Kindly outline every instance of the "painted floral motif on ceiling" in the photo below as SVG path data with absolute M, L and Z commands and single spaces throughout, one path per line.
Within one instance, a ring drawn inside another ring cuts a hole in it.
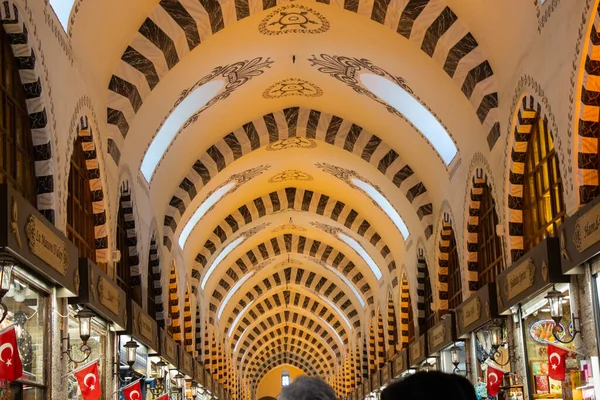
M 272 230 L 273 234 L 274 233 L 285 231 L 294 231 L 305 232 L 307 229 L 301 226 L 297 225 L 293 223 L 289 223 L 282 225 Z
M 290 138 L 281 140 L 268 144 L 266 148 L 267 151 L 276 151 L 285 150 L 293 148 L 298 148 L 309 149 L 317 147 L 317 142 L 313 139 L 301 137 L 292 137 Z
M 288 78 L 283 80 L 282 80 L 275 83 L 270 86 L 263 92 L 262 97 L 266 99 L 276 99 L 293 96 L 301 96 L 314 98 L 322 96 L 323 92 L 321 88 L 314 84 L 305 80 L 297 78 Z
M 288 170 L 284 171 L 275 175 L 268 180 L 269 183 L 277 183 L 291 181 L 312 181 L 314 178 L 309 174 L 299 170 L 293 169 Z
M 258 29 L 261 34 L 269 36 L 280 35 L 291 33 L 314 34 L 320 34 L 328 31 L 330 27 L 329 21 L 321 14 L 313 9 L 297 3 L 293 3 L 281 7 L 268 14 L 261 22 Z

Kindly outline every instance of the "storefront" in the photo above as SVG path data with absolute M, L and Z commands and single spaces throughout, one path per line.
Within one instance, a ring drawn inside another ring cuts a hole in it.
M 184 383 L 182 390 L 186 398 L 191 395 L 192 379 L 194 375 L 193 365 L 194 366 L 193 356 L 189 353 L 181 346 L 179 348 L 179 371 L 180 375 L 183 375 Z
M 192 382 L 191 390 L 191 394 L 192 398 L 197 399 L 203 399 L 205 391 L 205 371 L 203 366 L 197 359 L 194 363 L 194 376 Z
M 412 373 L 414 373 L 414 370 L 409 369 L 408 356 L 408 350 L 406 349 L 399 352 L 396 357 L 391 360 L 391 373 L 393 380 L 400 380 Z
M 427 360 L 428 352 L 428 347 L 427 343 L 428 339 L 428 334 L 424 333 L 415 340 L 409 344 L 409 361 L 410 367 L 416 370 L 420 370 L 427 371 L 432 370 L 432 364 L 434 360 Z
M 23 377 L 9 386 L 4 384 L 0 388 L 0 399 L 38 399 L 47 398 L 51 359 L 50 334 L 54 328 L 53 321 L 57 318 L 53 315 L 53 304 L 57 299 L 77 296 L 79 289 L 78 253 L 75 246 L 16 191 L 7 185 L 0 185 L 0 218 L 2 230 L 0 234 L 0 299 L 6 310 L 0 309 L 0 330 L 14 323 L 24 372 Z M 60 333 L 67 339 L 66 319 L 57 317 L 63 324 L 60 328 Z M 68 350 L 68 340 L 62 341 L 63 351 Z M 54 311 L 62 315 L 66 312 L 66 308 Z
M 573 385 L 568 380 L 563 383 L 549 379 L 547 347 L 549 343 L 559 343 L 570 338 L 574 328 L 571 317 L 569 277 L 562 274 L 560 259 L 560 247 L 558 238 L 547 238 L 527 253 L 516 263 L 502 272 L 498 278 L 498 310 L 500 314 L 509 315 L 514 322 L 511 334 L 524 346 L 518 345 L 521 354 L 514 354 L 515 343 L 509 344 L 509 356 L 513 362 L 522 357 L 525 362 L 520 367 L 525 369 L 525 375 L 517 374 L 513 376 L 513 383 L 522 382 L 526 377 L 529 399 L 542 398 L 558 399 L 563 398 L 563 388 L 568 392 Z M 549 305 L 548 297 L 555 298 L 564 314 L 557 324 L 552 317 L 557 317 Z M 567 368 L 578 369 L 577 359 L 568 358 Z M 517 364 L 515 373 L 520 369 Z
M 592 303 L 597 343 L 600 343 L 600 222 L 600 195 L 565 220 L 561 226 L 560 238 L 561 254 L 561 265 L 563 274 L 567 275 L 578 274 L 584 274 L 590 281 L 592 296 Z M 589 364 L 588 370 L 591 369 L 591 374 L 586 371 L 585 387 L 582 391 L 583 398 L 588 398 L 594 395 L 597 399 L 600 398 L 600 370 L 598 357 L 587 354 L 583 357 L 583 365 Z M 579 314 L 583 314 L 584 310 L 579 310 Z M 587 341 L 592 340 L 588 336 Z
M 112 349 L 115 331 L 123 331 L 126 327 L 126 293 L 114 283 L 100 267 L 87 258 L 80 258 L 79 263 L 80 289 L 78 297 L 69 299 L 69 308 L 68 331 L 72 351 L 68 355 L 70 362 L 69 370 L 73 370 L 85 363 L 97 359 L 99 360 L 99 373 L 103 394 L 110 393 L 114 390 L 110 385 L 113 365 L 106 361 L 114 358 Z M 68 379 L 68 399 L 78 399 L 81 395 L 79 386 L 74 376 L 70 375 Z M 81 339 L 80 325 L 82 317 L 88 318 L 87 327 L 87 334 L 88 338 L 85 344 Z M 107 394 L 102 398 L 110 398 Z
M 428 352 L 431 364 L 435 363 L 435 367 L 432 368 L 448 373 L 466 374 L 466 358 L 464 341 L 457 341 L 454 313 L 448 313 L 442 317 L 441 321 L 428 330 Z

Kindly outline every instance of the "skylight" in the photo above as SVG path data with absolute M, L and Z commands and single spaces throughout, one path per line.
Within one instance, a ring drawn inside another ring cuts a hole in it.
M 217 318 L 220 320 L 222 314 L 228 302 L 231 298 L 237 291 L 250 277 L 254 275 L 255 271 L 251 271 L 251 272 L 242 277 L 242 279 L 238 280 L 232 288 L 230 289 L 222 303 L 220 308 L 218 312 Z
M 66 33 L 68 26 L 69 20 L 72 8 L 74 4 L 75 0 L 50 0 L 50 4 L 58 18 Z
M 336 311 L 347 325 L 347 326 L 350 331 L 352 330 L 352 326 L 349 321 L 346 317 L 344 313 L 333 303 L 327 298 L 326 297 L 319 294 L 317 294 L 318 297 Z
M 245 240 L 245 237 L 241 236 L 235 240 L 225 247 L 221 252 L 215 259 L 205 274 L 200 287 L 204 290 L 206 284 L 210 276 L 214 271 L 214 270 L 227 256 L 235 247 Z
M 179 238 L 178 243 L 181 249 L 183 249 L 188 238 L 191 233 L 197 224 L 207 211 L 212 207 L 226 194 L 235 186 L 235 182 L 230 182 L 213 192 L 198 208 L 187 223 L 183 229 L 181 233 Z
M 358 299 L 362 307 L 366 306 L 365 305 L 364 301 L 353 284 L 350 281 L 347 277 L 342 274 L 336 269 L 326 264 L 324 264 L 327 268 L 329 270 L 332 272 L 346 284 L 353 292 Z
M 382 76 L 367 73 L 363 73 L 359 77 L 366 88 L 378 97 L 393 107 L 410 121 L 428 140 L 433 146 L 447 165 L 451 162 L 457 153 L 457 149 L 454 143 L 445 129 L 431 112 L 410 94 L 396 84 Z
M 144 156 L 140 169 L 147 181 L 150 181 L 158 164 L 177 133 L 188 119 L 203 107 L 222 90 L 225 84 L 222 80 L 214 80 L 199 87 L 191 93 L 173 110 L 157 133 Z
M 377 280 L 381 279 L 382 275 L 381 271 L 375 262 L 358 242 L 349 236 L 343 233 L 338 233 L 338 237 L 347 244 L 355 250 L 366 262 L 374 274 Z
M 228 333 L 228 338 L 230 338 L 234 331 L 234 329 L 237 325 L 240 320 L 254 303 L 257 300 L 252 300 L 252 301 L 248 303 L 244 309 L 238 314 L 236 318 L 232 324 L 230 329 Z
M 408 238 L 409 234 L 408 228 L 403 220 L 395 209 L 383 195 L 377 190 L 369 184 L 361 180 L 356 178 L 352 178 L 352 182 L 357 186 L 376 202 L 390 218 L 396 226 L 402 235 L 405 240 Z

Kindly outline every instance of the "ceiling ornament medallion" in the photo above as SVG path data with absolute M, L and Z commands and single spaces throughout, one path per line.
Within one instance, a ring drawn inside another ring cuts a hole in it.
M 308 230 L 307 229 L 301 226 L 297 225 L 293 223 L 288 223 L 283 225 L 282 225 L 272 230 L 273 233 L 284 231 L 288 231 L 288 230 L 304 232 Z
M 311 8 L 296 3 L 292 3 L 281 7 L 273 11 L 264 18 L 259 25 L 259 33 L 270 36 L 291 33 L 318 34 L 328 31 L 330 27 L 329 21 L 323 15 Z
M 315 148 L 317 145 L 316 141 L 312 139 L 301 137 L 293 137 L 286 139 L 281 140 L 268 144 L 266 150 L 269 151 L 274 151 L 285 150 L 293 148 L 299 148 L 308 149 Z
M 311 221 L 310 224 L 311 225 L 327 233 L 335 236 L 336 235 L 341 232 L 342 232 L 342 229 L 337 227 L 332 226 L 321 222 L 315 221 Z
M 248 239 L 255 235 L 259 232 L 271 225 L 271 223 L 270 222 L 266 222 L 258 225 L 249 229 L 240 235 Z
M 323 92 L 321 88 L 310 82 L 297 78 L 289 78 L 277 82 L 267 88 L 262 95 L 264 99 L 276 99 L 293 96 L 313 97 L 312 98 L 323 96 Z
M 299 170 L 291 169 L 277 174 L 269 179 L 268 183 L 277 183 L 289 181 L 312 181 L 314 178 L 309 174 Z

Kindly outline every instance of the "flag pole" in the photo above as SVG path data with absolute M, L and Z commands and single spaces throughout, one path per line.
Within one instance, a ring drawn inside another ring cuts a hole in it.
M 68 376 L 77 372 L 83 369 L 100 360 L 99 356 L 98 358 L 94 359 L 94 360 L 87 363 L 82 366 L 79 367 L 74 370 L 63 375 L 61 379 L 63 379 Z
M 548 343 L 548 344 L 568 352 L 570 353 L 574 353 L 580 356 L 585 357 L 586 357 L 585 355 L 575 350 L 570 349 L 560 344 L 552 343 Z

